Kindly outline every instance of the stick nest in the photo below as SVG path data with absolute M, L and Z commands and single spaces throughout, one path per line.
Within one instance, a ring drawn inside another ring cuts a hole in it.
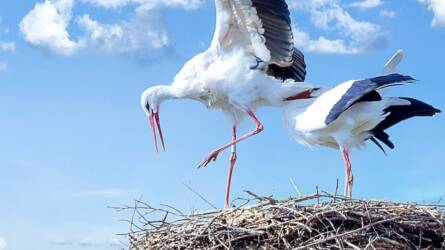
M 159 208 L 155 208 L 141 201 L 136 201 L 134 206 L 122 208 L 134 212 L 130 221 L 131 231 L 128 235 L 130 242 L 129 250 L 168 249 L 445 249 L 444 205 L 424 205 L 378 201 L 351 200 L 326 194 L 318 194 L 279 201 L 268 197 L 261 197 L 248 191 L 252 198 L 236 200 L 244 203 L 231 209 L 185 214 L 172 207 L 163 205 Z

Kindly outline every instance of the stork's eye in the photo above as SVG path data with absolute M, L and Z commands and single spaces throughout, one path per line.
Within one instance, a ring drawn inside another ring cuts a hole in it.
M 148 102 L 147 101 L 145 108 L 146 106 L 147 111 L 150 111 L 150 106 Z

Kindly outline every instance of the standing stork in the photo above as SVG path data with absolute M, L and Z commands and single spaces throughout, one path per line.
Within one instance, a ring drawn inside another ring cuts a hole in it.
M 303 54 L 293 46 L 293 36 L 289 10 L 285 0 L 215 0 L 216 10 L 216 26 L 212 42 L 208 49 L 189 60 L 175 77 L 171 85 L 161 85 L 152 87 L 143 92 L 140 103 L 149 119 L 156 149 L 157 147 L 156 127 L 162 144 L 165 151 L 164 140 L 159 121 L 159 107 L 162 101 L 173 99 L 191 99 L 199 101 L 209 108 L 222 110 L 232 121 L 232 138 L 230 142 L 213 151 L 199 164 L 198 168 L 207 166 L 211 161 L 215 161 L 219 153 L 228 148 L 232 149 L 230 160 L 225 199 L 225 207 L 228 207 L 232 172 L 237 158 L 236 149 L 236 144 L 263 131 L 263 125 L 255 115 L 255 110 L 262 106 L 283 106 L 286 101 L 311 98 L 312 91 L 317 90 L 304 83 L 306 72 L 306 67 Z M 244 116 L 250 117 L 257 126 L 254 130 L 237 138 L 237 126 Z
M 363 147 L 366 140 L 371 140 L 385 153 L 380 141 L 393 150 L 394 146 L 385 130 L 402 121 L 417 116 L 432 116 L 441 111 L 429 105 L 416 99 L 403 97 L 383 97 L 381 91 L 385 88 L 415 81 L 412 77 L 394 73 L 392 74 L 367 79 L 347 81 L 322 94 L 309 106 L 303 106 L 299 103 L 290 103 L 285 106 L 285 122 L 291 134 L 296 141 L 311 148 L 318 145 L 339 149 L 342 153 L 345 164 L 345 197 L 351 197 L 353 181 L 352 168 L 349 155 L 350 149 Z M 390 65 L 384 68 L 390 70 L 395 65 Z

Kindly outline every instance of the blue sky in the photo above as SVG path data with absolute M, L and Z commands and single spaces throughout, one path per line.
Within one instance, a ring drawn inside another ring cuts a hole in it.
M 133 199 L 144 195 L 144 200 L 154 204 L 171 204 L 185 211 L 209 208 L 183 185 L 187 183 L 216 205 L 223 206 L 228 156 L 222 153 L 217 162 L 200 171 L 195 168 L 206 154 L 230 139 L 230 126 L 220 111 L 209 112 L 199 103 L 188 101 L 174 101 L 163 104 L 161 118 L 167 146 L 167 153 L 156 154 L 152 144 L 148 121 L 140 107 L 139 100 L 141 92 L 149 86 L 169 83 L 187 59 L 207 48 L 212 36 L 214 24 L 214 8 L 211 0 L 39 0 L 9 1 L 0 2 L 0 138 L 0 250 L 58 249 L 119 249 L 119 238 L 115 234 L 127 232 L 127 226 L 118 220 L 128 218 L 106 207 L 130 204 Z M 402 47 L 406 55 L 399 71 L 421 80 L 414 85 L 392 89 L 391 94 L 418 98 L 445 110 L 443 66 L 445 34 L 445 7 L 442 0 L 415 0 L 399 1 L 378 0 L 354 1 L 339 0 L 307 1 L 288 0 L 291 9 L 297 46 L 305 52 L 308 66 L 308 82 L 330 86 L 352 79 L 377 75 L 389 56 Z M 445 196 L 444 133 L 445 117 L 439 115 L 433 118 L 419 118 L 402 123 L 389 131 L 397 147 L 386 156 L 371 144 L 364 150 L 351 153 L 355 180 L 354 192 L 357 197 L 417 201 L 434 201 Z M 296 194 L 289 179 L 293 178 L 303 193 L 313 193 L 317 184 L 322 190 L 334 191 L 336 178 L 343 178 L 343 164 L 340 154 L 334 150 L 321 148 L 311 151 L 298 145 L 287 135 L 279 108 L 264 108 L 257 114 L 267 128 L 263 133 L 239 145 L 232 193 L 232 197 L 242 196 L 244 189 L 281 198 Z M 247 132 L 253 126 L 247 122 L 240 129 Z

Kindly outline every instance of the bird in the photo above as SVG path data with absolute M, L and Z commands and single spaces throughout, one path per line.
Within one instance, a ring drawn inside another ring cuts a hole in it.
M 282 106 L 288 101 L 313 98 L 315 93 L 319 90 L 304 82 L 306 74 L 306 66 L 303 52 L 295 48 L 289 9 L 285 0 L 215 0 L 216 12 L 216 25 L 212 41 L 208 49 L 187 61 L 175 77 L 170 85 L 160 85 L 149 88 L 142 93 L 141 100 L 142 107 L 149 120 L 156 150 L 158 151 L 156 131 L 158 132 L 162 146 L 165 152 L 164 138 L 161 129 L 159 118 L 159 108 L 161 103 L 167 100 L 178 99 L 189 99 L 199 101 L 208 108 L 221 110 L 230 120 L 232 124 L 232 138 L 228 143 L 213 151 L 199 164 L 197 168 L 203 168 L 211 162 L 216 160 L 219 153 L 231 147 L 231 152 L 226 189 L 225 205 L 227 209 L 229 199 L 232 173 L 237 157 L 236 144 L 263 131 L 264 127 L 262 123 L 255 115 L 257 108 L 265 106 Z M 237 137 L 237 127 L 244 117 L 250 117 L 255 125 L 255 129 L 243 136 Z
M 392 73 L 403 57 L 403 51 L 398 51 L 387 63 L 382 73 L 390 73 L 390 74 L 359 80 L 349 80 L 321 94 L 314 100 L 308 100 L 304 102 L 290 102 L 284 106 L 284 120 L 290 134 L 297 142 L 310 148 L 317 146 L 323 146 L 340 150 L 345 164 L 345 181 L 344 196 L 351 198 L 354 178 L 352 172 L 352 167 L 349 154 L 353 148 L 362 148 L 367 140 L 372 141 L 386 154 L 381 142 L 391 149 L 396 147 L 385 130 L 407 119 L 420 116 L 433 116 L 441 111 L 428 104 L 410 97 L 386 97 L 383 93 L 383 89 L 398 85 L 411 83 L 416 80 L 410 76 L 396 73 Z

